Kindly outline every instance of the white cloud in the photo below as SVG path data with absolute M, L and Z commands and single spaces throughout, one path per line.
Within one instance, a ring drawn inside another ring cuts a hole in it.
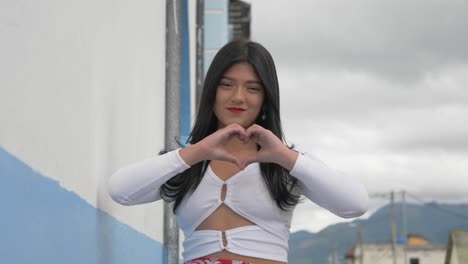
M 265 45 L 272 53 L 276 61 L 281 90 L 281 109 L 285 133 L 289 141 L 317 155 L 329 165 L 355 177 L 364 183 L 371 194 L 387 193 L 393 190 L 406 190 L 426 201 L 468 202 L 468 98 L 468 47 L 468 18 L 466 14 L 468 2 L 455 0 L 447 1 L 372 1 L 362 0 L 347 2 L 339 1 L 280 1 L 252 0 L 253 39 Z M 292 230 L 305 229 L 316 231 L 331 223 L 343 221 L 309 203 L 297 207 Z M 387 202 L 373 197 L 370 212 Z
M 253 39 L 265 43 L 280 63 L 303 65 L 317 65 L 324 67 L 369 71 L 380 74 L 389 78 L 398 80 L 417 79 L 420 75 L 448 64 L 466 63 L 468 55 L 465 45 L 468 41 L 468 22 L 466 18 L 468 2 L 455 0 L 449 1 L 432 1 L 418 0 L 409 2 L 404 0 L 388 1 L 371 1 L 367 0 L 347 1 L 321 1 L 297 0 L 293 2 L 281 1 L 253 0 L 252 5 L 252 22 Z
M 397 83 L 381 78 L 371 73 L 336 70 L 320 70 L 312 67 L 306 68 L 283 67 L 279 66 L 278 72 L 281 89 L 283 114 L 289 118 L 297 119 L 302 117 L 327 118 L 358 116 L 363 117 L 375 112 L 435 107 L 459 106 L 468 105 L 468 91 L 465 87 L 468 80 L 468 67 L 456 67 L 435 73 L 427 74 L 425 78 L 416 83 Z

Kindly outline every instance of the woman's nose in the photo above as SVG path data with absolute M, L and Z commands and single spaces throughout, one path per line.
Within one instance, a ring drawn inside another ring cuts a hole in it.
M 235 89 L 233 89 L 232 97 L 231 98 L 233 102 L 243 102 L 245 98 L 244 92 L 242 88 L 240 87 L 235 87 Z

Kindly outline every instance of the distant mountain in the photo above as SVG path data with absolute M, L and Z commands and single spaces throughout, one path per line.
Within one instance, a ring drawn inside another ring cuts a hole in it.
M 329 256 L 336 252 L 343 263 L 345 263 L 344 254 L 357 242 L 357 225 L 361 226 L 362 230 L 364 243 L 391 243 L 390 205 L 381 208 L 367 219 L 363 220 L 359 219 L 351 222 L 355 224 L 343 223 L 332 225 L 317 233 L 310 233 L 306 231 L 299 231 L 291 234 L 289 242 L 289 264 L 326 264 Z M 468 204 L 440 204 L 433 202 L 421 205 L 413 204 L 406 204 L 406 213 L 407 233 L 421 235 L 428 239 L 431 244 L 446 244 L 450 230 L 455 229 L 463 229 L 468 230 Z M 398 240 L 402 241 L 404 236 L 402 234 L 403 222 L 402 211 L 403 207 L 401 203 L 395 203 L 395 209 Z

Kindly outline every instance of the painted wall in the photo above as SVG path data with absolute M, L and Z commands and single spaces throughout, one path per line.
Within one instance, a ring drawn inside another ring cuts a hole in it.
M 402 245 L 396 245 L 396 264 L 403 264 L 410 263 L 410 258 L 419 259 L 419 263 L 435 264 L 444 262 L 446 249 L 444 245 L 409 246 L 407 250 L 406 263 L 405 260 L 404 249 Z M 362 264 L 372 264 L 376 263 L 389 264 L 393 264 L 393 253 L 391 244 L 363 244 L 363 255 Z M 355 248 L 354 254 L 356 258 L 354 263 L 360 263 L 359 257 L 360 255 L 359 246 Z M 350 259 L 347 263 L 353 263 Z
M 2 215 L 0 222 L 1 237 L 0 242 L 0 263 L 13 263 L 17 264 L 28 263 L 119 263 L 161 263 L 162 249 L 162 244 L 118 221 L 113 217 L 87 203 L 75 193 L 61 188 L 58 182 L 42 175 L 28 166 L 10 153 L 0 147 L 0 173 L 1 177 L 0 196 L 2 203 Z
M 132 207 L 121 206 L 112 201 L 107 193 L 107 181 L 110 175 L 120 167 L 132 162 L 156 155 L 164 145 L 165 45 L 165 1 L 125 1 L 121 0 L 79 1 L 57 1 L 8 0 L 0 2 L 0 196 L 3 206 L 0 221 L 0 263 L 112 263 L 160 263 L 162 251 L 162 202 Z

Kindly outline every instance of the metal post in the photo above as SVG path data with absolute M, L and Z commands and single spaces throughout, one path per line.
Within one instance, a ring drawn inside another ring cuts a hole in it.
M 195 97 L 196 103 L 196 109 L 198 113 L 198 108 L 200 100 L 203 87 L 204 77 L 204 18 L 204 0 L 197 0 L 196 15 L 196 99 Z
M 180 98 L 181 76 L 181 44 L 182 22 L 181 18 L 182 14 L 182 5 L 181 0 L 166 0 L 166 83 L 165 134 L 165 149 L 169 151 L 177 148 L 178 146 L 174 138 L 179 136 L 180 130 L 180 124 L 179 120 L 180 114 Z M 172 206 L 168 203 L 164 203 L 164 232 L 163 236 L 164 250 L 164 264 L 178 264 L 179 260 L 179 253 L 178 249 L 179 243 L 179 228 L 172 210 Z
M 403 227 L 403 233 L 405 241 L 404 246 L 404 260 L 403 264 L 405 264 L 408 262 L 407 257 L 407 249 L 408 245 L 407 240 L 407 216 L 406 197 L 406 193 L 403 189 L 402 194 L 402 209 Z
M 363 264 L 363 239 L 362 228 L 360 224 L 357 224 L 358 232 L 358 237 L 360 250 L 359 259 L 359 264 Z
M 394 191 L 392 191 L 390 196 L 391 198 L 391 233 L 393 260 L 393 264 L 396 264 L 396 258 L 397 260 L 396 251 L 396 231 L 395 214 L 394 195 Z

